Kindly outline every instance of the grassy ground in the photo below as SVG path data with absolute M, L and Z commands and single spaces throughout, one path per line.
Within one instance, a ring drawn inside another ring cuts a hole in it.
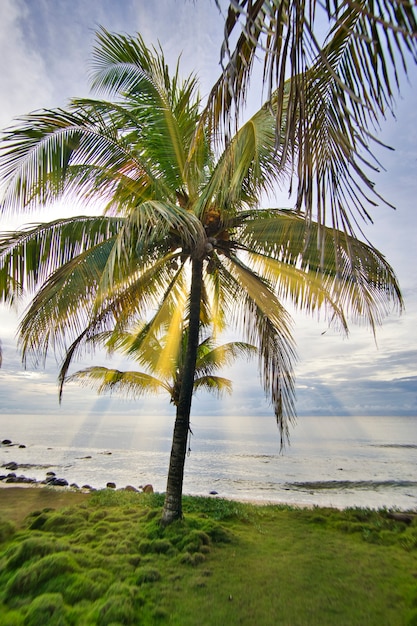
M 222 500 L 203 498 L 185 498 L 185 520 L 164 530 L 159 525 L 162 496 L 105 490 L 91 495 L 56 490 L 12 488 L 0 491 L 0 623 L 9 626 L 116 626 L 168 624 L 178 626 L 270 625 L 303 626 L 382 626 L 417 625 L 417 521 L 408 524 L 390 519 L 385 511 L 318 509 L 309 510 L 275 506 L 258 507 Z

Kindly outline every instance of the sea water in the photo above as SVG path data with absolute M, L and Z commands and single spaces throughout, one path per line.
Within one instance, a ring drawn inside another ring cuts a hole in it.
M 281 451 L 279 434 L 273 417 L 196 416 L 192 420 L 188 454 L 185 467 L 184 494 L 206 495 L 214 491 L 221 497 L 266 502 L 343 507 L 357 506 L 375 508 L 417 509 L 417 417 L 299 417 L 290 434 L 291 444 Z M 0 446 L 0 467 L 13 461 L 20 466 L 16 473 L 42 481 L 49 470 L 71 483 L 102 488 L 111 480 L 118 487 L 152 484 L 155 491 L 165 491 L 174 418 L 92 414 L 81 417 L 25 415 L 0 415 L 0 441 L 6 439 L 26 447 Z

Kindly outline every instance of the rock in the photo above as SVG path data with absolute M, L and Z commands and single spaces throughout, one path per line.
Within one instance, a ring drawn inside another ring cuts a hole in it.
M 209 492 L 209 495 L 218 495 L 218 492 L 214 490 L 213 490 Z
M 23 475 L 19 475 L 21 476 L 17 476 L 14 480 L 13 478 L 11 482 L 22 483 L 24 483 L 23 484 L 36 482 L 35 479 L 32 479 L 27 477 Z
M 124 489 L 125 491 L 138 492 L 138 489 L 135 487 L 131 485 L 127 485 Z
M 68 486 L 68 483 L 66 479 L 62 478 L 56 478 L 55 475 L 54 476 L 50 476 L 43 481 L 42 480 L 42 484 L 45 484 L 51 486 L 57 486 L 61 487 Z
M 147 484 L 142 487 L 142 489 L 143 493 L 147 493 L 149 494 L 154 493 L 153 486 L 151 484 Z
M 10 462 L 2 466 L 5 468 L 5 469 L 14 471 L 14 470 L 18 469 L 19 466 L 18 465 L 16 462 Z
M 18 482 L 18 478 L 17 480 L 16 476 L 8 476 L 5 481 L 7 483 L 14 483 Z
M 13 472 L 9 473 L 6 477 L 7 478 L 16 478 L 16 474 Z
M 417 517 L 417 514 L 413 513 L 402 513 L 390 512 L 386 514 L 388 518 L 393 519 L 397 521 L 403 522 L 407 524 L 411 524 Z
M 21 449 L 25 449 L 26 447 L 27 446 L 23 444 L 19 444 L 18 448 L 19 447 Z
M 1 444 L 7 446 L 12 444 L 11 440 L 5 439 L 4 440 L 3 439 L 1 443 L 3 443 Z
M 55 477 L 56 475 L 56 473 L 52 471 L 48 471 L 47 473 L 46 471 L 46 476 L 48 476 Z
M 53 483 L 51 483 L 55 486 L 59 486 L 63 487 L 64 486 L 68 486 L 68 483 L 66 479 L 62 478 L 54 478 Z
M 94 490 L 90 485 L 86 484 L 82 486 L 82 489 L 90 490 Z
M 115 489 L 116 488 L 116 484 L 113 482 L 107 482 L 106 487 L 107 488 L 111 489 Z
M 71 488 L 75 489 L 79 489 L 79 486 L 75 483 L 71 483 L 70 486 Z

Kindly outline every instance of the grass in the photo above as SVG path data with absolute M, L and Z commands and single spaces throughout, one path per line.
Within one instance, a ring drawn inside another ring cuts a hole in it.
M 389 518 L 386 511 L 315 509 L 300 509 L 283 506 L 256 506 L 211 498 L 184 498 L 185 519 L 164 529 L 159 524 L 162 496 L 106 490 L 89 495 L 46 489 L 1 489 L 0 510 L 0 623 L 10 626 L 97 626 L 169 624 L 173 626 L 256 625 L 316 626 L 417 625 L 417 521 L 408 524 Z

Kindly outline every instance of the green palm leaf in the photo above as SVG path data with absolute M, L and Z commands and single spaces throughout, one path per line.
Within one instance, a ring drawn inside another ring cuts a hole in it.
M 241 357 L 250 358 L 258 352 L 254 345 L 242 342 L 230 342 L 214 348 L 211 338 L 200 343 L 197 356 L 196 369 L 196 374 L 201 377 L 203 376 L 209 376 L 217 369 L 232 364 L 236 359 Z
M 266 396 L 273 406 L 283 446 L 288 439 L 290 424 L 295 420 L 294 389 L 294 378 L 293 365 L 295 361 L 295 349 L 291 332 L 291 318 L 277 298 L 266 281 L 262 279 L 235 257 L 225 260 L 217 269 L 223 284 L 223 289 L 227 295 L 224 302 L 232 327 L 242 330 L 248 342 L 257 348 L 262 381 Z
M 164 326 L 164 334 L 159 339 L 154 327 L 144 323 L 141 335 L 146 337 L 146 342 L 137 343 L 138 336 L 127 333 L 117 336 L 106 333 L 99 333 L 89 339 L 94 339 L 94 343 L 103 342 L 113 350 L 118 349 L 124 353 L 135 357 L 138 363 L 144 366 L 149 371 L 141 372 L 128 370 L 124 371 L 95 366 L 80 370 L 68 376 L 62 373 L 62 385 L 66 382 L 76 382 L 94 389 L 100 394 L 115 392 L 131 398 L 136 398 L 148 393 L 154 394 L 163 391 L 168 392 L 173 403 L 177 405 L 182 381 L 186 342 L 187 329 L 181 333 L 180 341 L 172 342 L 175 337 L 171 325 Z M 252 356 L 257 352 L 255 347 L 241 342 L 232 342 L 216 347 L 212 337 L 207 337 L 198 345 L 197 356 L 197 364 L 194 381 L 194 391 L 201 389 L 220 395 L 224 392 L 232 393 L 232 385 L 231 380 L 213 375 L 218 369 L 233 362 L 240 355 Z M 171 367 L 167 368 L 161 361 L 170 353 Z
M 0 234 L 0 291 L 1 299 L 12 302 L 18 296 L 25 291 L 32 291 L 46 280 L 51 273 L 87 249 L 91 249 L 113 239 L 121 228 L 123 221 L 117 218 L 89 217 L 80 216 L 76 218 L 63 219 L 48 223 L 31 226 L 19 231 Z
M 216 376 L 205 376 L 196 379 L 194 383 L 194 387 L 196 391 L 202 389 L 214 393 L 218 396 L 220 396 L 224 393 L 231 394 L 233 390 L 232 386 L 232 382 L 228 379 Z
M 133 399 L 150 393 L 154 394 L 164 391 L 171 393 L 171 388 L 162 381 L 146 373 L 133 371 L 122 371 L 95 366 L 78 371 L 67 378 L 65 382 L 76 382 L 96 390 L 98 394 L 102 394 L 116 392 Z
M 154 156 L 161 163 L 164 173 L 171 172 L 170 180 L 171 188 L 181 188 L 184 178 L 187 154 L 186 149 L 194 134 L 196 117 L 198 113 L 198 97 L 194 98 L 197 85 L 196 79 L 192 75 L 187 81 L 179 81 L 178 66 L 171 80 L 162 51 L 150 51 L 139 34 L 136 38 L 112 34 L 102 28 L 97 37 L 100 44 L 95 49 L 92 78 L 93 89 L 114 94 L 124 93 L 129 95 L 129 101 L 136 114 L 142 121 L 142 128 L 144 143 L 150 157 Z
M 363 320 L 374 329 L 395 306 L 402 310 L 403 303 L 394 271 L 380 252 L 371 246 L 342 232 L 312 224 L 308 228 L 300 215 L 291 211 L 271 210 L 263 214 L 257 212 L 243 224 L 240 239 L 246 245 L 255 268 L 262 268 L 262 275 L 267 276 L 283 298 L 289 297 L 297 307 L 306 310 L 317 310 L 325 303 L 330 309 L 332 318 L 336 316 L 346 329 L 344 312 L 351 314 L 356 321 Z
M 399 87 L 400 72 L 407 71 L 407 61 L 417 62 L 417 16 L 414 3 L 402 0 L 358 1 L 333 0 L 323 3 L 313 0 L 307 4 L 301 0 L 258 0 L 254 2 L 239 0 L 229 3 L 222 53 L 225 62 L 224 71 L 212 90 L 205 113 L 217 128 L 225 120 L 225 129 L 230 136 L 232 111 L 238 116 L 245 103 L 255 59 L 260 56 L 264 59 L 264 84 L 275 106 L 276 126 L 276 145 L 281 149 L 284 164 L 289 159 L 297 176 L 297 208 L 304 211 L 310 220 L 318 205 L 318 222 L 323 225 L 333 218 L 333 225 L 352 234 L 357 229 L 353 209 L 365 219 L 369 218 L 367 207 L 379 199 L 367 172 L 378 167 L 369 147 L 373 139 L 368 128 L 376 128 L 389 110 L 393 110 L 394 99 Z M 232 50 L 228 47 L 240 27 L 241 31 Z M 320 40 L 316 33 L 327 27 L 327 35 Z M 364 150 L 369 156 L 368 164 L 362 160 Z

